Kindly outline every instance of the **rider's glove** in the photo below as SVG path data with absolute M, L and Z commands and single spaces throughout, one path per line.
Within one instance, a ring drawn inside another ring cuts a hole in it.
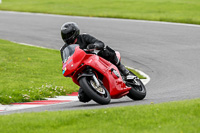
M 100 45 L 102 44 L 96 43 L 92 44 L 89 44 L 87 47 L 87 49 L 95 49 L 99 50 L 103 49 L 103 46 Z
M 87 49 L 95 49 L 95 45 L 93 44 L 89 44 L 87 47 Z

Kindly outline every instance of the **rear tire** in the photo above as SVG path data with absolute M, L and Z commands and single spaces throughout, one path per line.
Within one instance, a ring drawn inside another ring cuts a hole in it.
M 92 77 L 81 77 L 83 78 L 79 79 L 79 83 L 81 87 L 87 95 L 88 97 L 92 99 L 96 102 L 103 105 L 105 104 L 109 104 L 111 99 L 110 95 L 106 88 L 105 88 L 103 84 L 101 84 L 101 87 L 104 89 L 105 93 L 106 94 L 101 94 L 92 86 L 91 81 L 92 79 L 93 81 Z
M 140 79 L 138 77 L 137 82 L 139 82 L 140 85 L 134 85 L 127 83 L 126 85 L 130 87 L 131 87 L 131 89 L 127 95 L 128 97 L 134 100 L 141 100 L 145 98 L 146 94 L 146 89 L 144 85 Z M 134 75 L 136 75 L 131 72 L 130 73 Z

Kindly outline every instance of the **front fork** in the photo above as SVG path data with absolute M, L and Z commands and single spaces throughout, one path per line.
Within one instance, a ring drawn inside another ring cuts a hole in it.
M 93 88 L 99 93 L 103 95 L 105 94 L 105 90 L 102 88 L 101 84 L 104 84 L 102 82 L 98 80 L 96 75 L 95 74 L 92 70 L 93 69 L 89 69 L 84 72 L 86 73 L 82 73 L 78 78 L 79 79 L 82 77 L 89 77 L 93 80 L 89 80 L 90 83 Z
M 101 86 L 98 80 L 95 75 L 94 73 L 93 76 L 92 76 L 97 87 L 100 87 Z
M 101 85 L 95 74 L 92 72 L 92 69 L 89 69 L 87 70 L 83 73 L 78 76 L 78 80 L 79 79 L 82 77 L 92 77 L 97 87 L 100 87 Z

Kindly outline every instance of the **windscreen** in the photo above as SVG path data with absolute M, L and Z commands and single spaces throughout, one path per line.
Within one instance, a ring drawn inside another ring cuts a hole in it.
M 75 50 L 76 47 L 80 45 L 74 44 L 72 45 L 70 45 L 65 48 L 62 52 L 62 57 L 64 64 L 68 59 L 68 58 L 74 54 Z

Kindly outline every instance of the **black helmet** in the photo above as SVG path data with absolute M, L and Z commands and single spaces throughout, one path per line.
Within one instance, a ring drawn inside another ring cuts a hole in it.
M 74 42 L 76 38 L 80 33 L 80 32 L 79 28 L 77 24 L 73 22 L 68 22 L 64 24 L 63 24 L 61 28 L 61 34 L 62 38 L 65 43 L 70 44 Z

